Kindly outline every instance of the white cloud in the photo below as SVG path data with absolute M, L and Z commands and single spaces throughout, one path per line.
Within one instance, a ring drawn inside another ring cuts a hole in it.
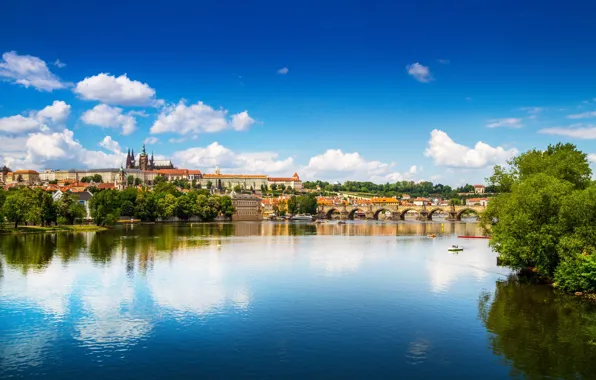
M 585 127 L 574 127 L 570 128 L 558 127 L 546 128 L 539 131 L 539 133 L 553 135 L 565 136 L 570 137 L 582 139 L 596 139 L 596 126 L 592 125 L 589 125 Z
M 588 154 L 588 161 L 593 162 L 595 162 L 596 164 L 596 154 Z
M 591 111 L 593 112 L 584 112 L 584 113 L 568 115 L 567 118 L 574 119 L 592 118 L 596 117 L 596 111 Z
M 114 153 L 120 154 L 121 152 L 121 148 L 118 142 L 112 139 L 111 136 L 105 136 L 103 140 L 99 143 L 100 146 Z
M 15 115 L 17 116 L 13 116 L 2 118 L 0 118 L 0 132 L 18 135 L 35 131 L 37 131 L 40 129 L 40 125 L 37 120 L 19 115 Z
M 28 117 L 20 115 L 10 116 L 11 117 L 0 118 L 0 133 L 5 133 L 15 136 L 38 131 L 48 131 L 53 128 L 64 125 L 69 115 L 71 106 L 62 101 L 54 101 L 52 105 L 46 107 L 39 111 L 34 111 L 30 112 Z
M 3 53 L 0 63 L 0 77 L 3 77 L 15 83 L 23 85 L 27 88 L 31 86 L 40 91 L 51 91 L 58 89 L 66 88 L 67 84 L 63 83 L 57 76 L 50 72 L 45 62 L 39 58 L 27 55 L 18 55 L 15 51 Z
M 502 118 L 498 119 L 494 119 L 490 120 L 489 121 L 487 125 L 488 128 L 507 127 L 514 128 L 519 128 L 523 127 L 522 120 L 521 118 Z
M 518 110 L 524 111 L 530 114 L 537 114 L 545 110 L 544 109 L 543 107 L 522 107 Z
M 284 75 L 288 74 L 289 70 L 287 67 L 284 67 L 277 70 L 278 75 L 279 74 Z
M 222 172 L 233 173 L 251 173 L 262 174 L 283 173 L 288 174 L 294 170 L 294 162 L 292 157 L 281 160 L 278 154 L 273 152 L 236 153 L 216 142 L 204 147 L 196 147 L 174 153 L 172 159 L 181 167 L 207 169 L 211 169 L 217 165 L 221 167 Z
M 168 141 L 171 143 L 181 143 L 187 140 L 185 139 L 187 138 L 181 137 L 183 138 L 170 138 Z
M 431 132 L 431 136 L 428 147 L 425 151 L 425 156 L 431 157 L 436 165 L 458 168 L 483 168 L 492 165 L 505 163 L 509 159 L 516 155 L 518 152 L 515 148 L 505 149 L 502 147 L 493 147 L 482 142 L 477 142 L 473 149 L 455 142 L 443 131 L 435 129 Z
M 431 74 L 428 66 L 421 65 L 420 63 L 414 63 L 406 66 L 407 73 L 413 77 L 418 81 L 423 83 L 427 83 L 433 80 L 433 78 Z
M 233 129 L 239 131 L 243 131 L 248 130 L 251 125 L 255 123 L 255 120 L 253 119 L 249 116 L 247 111 L 244 111 L 234 115 L 233 114 L 230 124 Z
M 304 178 L 315 179 L 324 179 L 328 181 L 363 180 L 368 180 L 376 182 L 384 182 L 388 181 L 393 182 L 408 179 L 417 171 L 416 166 L 412 166 L 408 173 L 403 174 L 392 170 L 396 163 L 387 163 L 375 160 L 371 161 L 367 161 L 357 152 L 349 153 L 345 153 L 338 149 L 329 149 L 322 154 L 311 157 L 307 165 L 301 168 L 300 172 L 304 173 Z
M 144 140 L 144 143 L 148 145 L 155 144 L 159 141 L 159 139 L 155 137 L 149 137 Z
M 111 107 L 105 104 L 101 104 L 96 106 L 92 109 L 85 112 L 81 117 L 82 121 L 89 125 L 94 125 L 106 128 L 122 128 L 122 135 L 129 135 L 135 131 L 136 127 L 136 120 L 133 116 L 122 114 L 123 110 L 118 107 Z
M 62 62 L 58 59 L 55 59 L 57 60 L 53 63 L 56 67 L 61 68 L 67 67 L 66 66 L 66 64 Z
M 79 167 L 89 168 L 102 166 L 103 167 L 118 167 L 123 162 L 125 155 L 121 153 L 107 153 L 100 151 L 87 150 L 74 138 L 74 134 L 71 130 L 65 129 L 60 132 L 46 133 L 40 132 L 30 134 L 25 143 L 24 151 L 19 154 L 4 154 L 4 163 L 12 169 L 33 169 L 40 170 L 46 168 L 68 168 Z
M 230 122 L 227 117 L 228 111 L 223 109 L 215 109 L 199 101 L 195 104 L 188 106 L 183 99 L 178 104 L 163 108 L 157 119 L 151 128 L 151 133 L 156 134 L 168 132 L 182 134 L 215 133 L 230 128 L 237 130 L 245 130 L 255 122 L 246 111 L 232 115 Z
M 450 62 L 450 60 L 448 59 L 439 59 L 438 62 L 442 64 L 449 64 Z
M 71 111 L 71 106 L 63 101 L 54 101 L 52 105 L 47 106 L 43 109 L 31 115 L 35 117 L 39 122 L 44 123 L 62 124 L 65 123 L 69 116 Z
M 77 83 L 74 92 L 81 96 L 84 100 L 94 100 L 113 105 L 130 106 L 146 106 L 154 104 L 155 100 L 155 90 L 145 83 L 129 79 L 126 74 L 116 77 L 106 73 L 101 73 L 94 76 L 85 78 L 84 80 Z

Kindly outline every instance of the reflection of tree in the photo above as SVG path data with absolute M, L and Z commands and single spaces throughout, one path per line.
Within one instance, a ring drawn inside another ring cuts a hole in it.
M 109 233 L 95 232 L 88 246 L 88 251 L 89 255 L 95 262 L 106 263 L 110 261 L 115 249 L 120 241 L 114 233 Z
M 495 354 L 505 357 L 512 365 L 512 376 L 524 375 L 527 379 L 558 378 L 570 379 L 583 378 L 591 378 L 596 372 L 596 305 L 577 298 L 560 293 L 547 286 L 536 285 L 521 282 L 514 278 L 496 283 L 495 294 L 485 293 L 480 296 L 479 305 L 479 316 L 490 333 L 490 344 Z
M 56 235 L 56 254 L 61 258 L 63 262 L 67 262 L 78 257 L 80 253 L 86 246 L 85 235 L 80 233 L 61 233 Z
M 45 234 L 34 234 L 30 235 L 13 235 L 5 236 L 0 239 L 0 250 L 4 255 L 7 265 L 19 268 L 25 273 L 32 269 L 42 269 L 46 267 L 51 260 L 56 247 L 55 235 Z

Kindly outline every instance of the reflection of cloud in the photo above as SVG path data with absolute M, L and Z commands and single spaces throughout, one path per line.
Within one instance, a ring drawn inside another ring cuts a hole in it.
M 0 337 L 0 367 L 1 371 L 12 372 L 20 370 L 27 366 L 32 367 L 39 367 L 43 365 L 43 361 L 56 337 L 55 333 L 48 330 L 37 331 L 23 328 L 16 334 L 8 338 Z
M 72 266 L 64 267 L 61 260 L 54 258 L 43 271 L 30 272 L 26 274 L 16 271 L 6 271 L 4 278 L 1 285 L 2 297 L 10 300 L 14 303 L 33 303 L 42 308 L 45 313 L 61 316 L 67 312 L 68 302 L 68 297 L 72 290 L 77 274 L 77 269 L 73 269 Z
M 75 328 L 79 334 L 74 338 L 93 346 L 110 347 L 114 345 L 128 345 L 148 334 L 152 325 L 132 310 L 135 294 L 131 285 L 126 281 L 126 277 L 121 277 L 125 272 L 120 268 L 119 278 L 115 278 L 110 274 L 104 274 L 102 279 L 93 279 L 99 286 L 89 292 L 83 296 L 82 301 L 86 315 L 78 321 Z
M 430 348 L 430 343 L 427 339 L 423 338 L 418 338 L 409 344 L 408 349 L 405 356 L 407 361 L 412 365 L 417 365 L 422 363 L 426 360 L 428 356 L 428 352 Z
M 205 314 L 230 302 L 236 307 L 243 309 L 247 308 L 250 301 L 250 297 L 248 291 L 242 287 L 229 289 L 225 282 L 230 278 L 225 276 L 224 269 L 226 267 L 217 251 L 207 252 L 203 250 L 190 250 L 176 255 L 176 259 L 170 262 L 160 261 L 156 262 L 152 272 L 148 276 L 147 280 L 156 302 L 161 306 L 180 312 L 190 312 L 200 314 Z
M 437 293 L 442 293 L 447 291 L 452 283 L 464 277 L 474 277 L 478 283 L 487 276 L 487 271 L 494 269 L 494 261 L 488 260 L 483 252 L 474 250 L 474 246 L 480 247 L 480 244 L 485 244 L 487 243 L 468 242 L 465 250 L 459 254 L 452 254 L 442 249 L 435 251 L 436 258 L 427 261 L 426 268 L 430 278 L 431 286 L 431 291 Z M 487 249 L 483 247 L 484 252 Z
M 324 269 L 326 276 L 335 276 L 355 271 L 359 268 L 362 263 L 364 257 L 362 251 L 351 249 L 342 249 L 339 247 L 334 247 L 327 251 L 314 251 L 309 255 L 311 266 Z

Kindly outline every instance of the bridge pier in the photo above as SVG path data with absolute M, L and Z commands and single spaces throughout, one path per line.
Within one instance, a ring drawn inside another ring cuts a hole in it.
M 450 221 L 457 221 L 461 220 L 461 219 L 456 212 L 449 212 L 449 215 L 447 219 L 445 220 Z
M 373 220 L 374 218 L 374 213 L 371 211 L 367 211 L 365 214 L 366 221 L 367 220 Z
M 418 215 L 417 220 L 422 221 L 429 221 L 429 215 L 431 220 L 432 220 L 432 216 L 426 211 L 423 211 L 419 212 L 419 217 Z

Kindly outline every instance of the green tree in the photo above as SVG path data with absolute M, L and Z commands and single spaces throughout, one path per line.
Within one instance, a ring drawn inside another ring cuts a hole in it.
M 221 196 L 216 198 L 219 204 L 219 209 L 221 214 L 226 217 L 230 218 L 234 215 L 235 210 L 232 204 L 232 199 L 228 196 Z
M 315 195 L 311 193 L 298 197 L 298 210 L 300 213 L 311 214 L 313 215 L 317 213 L 317 200 Z
M 131 201 L 127 200 L 123 202 L 122 203 L 120 207 L 120 214 L 123 216 L 134 216 L 135 210 L 135 206 Z
M 127 185 L 129 186 L 133 186 L 134 184 L 135 177 L 132 175 L 128 175 L 127 178 Z
M 116 190 L 104 190 L 95 194 L 91 199 L 89 204 L 91 216 L 95 220 L 96 225 L 101 226 L 116 224 L 120 215 L 120 211 L 117 207 L 118 199 L 118 194 Z
M 217 200 L 213 197 L 208 197 L 204 195 L 199 195 L 196 200 L 195 211 L 197 216 L 201 218 L 201 220 L 208 221 L 215 219 L 219 214 L 220 205 Z
M 139 186 L 144 182 L 139 178 L 135 178 L 134 184 L 136 185 L 134 186 Z
M 238 193 L 242 191 L 242 187 L 239 185 L 235 185 L 233 188 L 234 192 Z
M 159 175 L 155 177 L 153 181 L 153 185 L 156 186 L 159 184 L 166 182 L 167 182 L 167 179 L 163 176 Z
M 181 219 L 186 220 L 192 216 L 195 212 L 195 205 L 192 198 L 186 194 L 176 198 L 174 215 Z
M 288 199 L 287 204 L 288 213 L 291 215 L 295 215 L 298 211 L 299 207 L 298 202 L 298 200 L 296 196 L 292 196 Z
M 276 191 L 278 186 L 276 185 L 278 184 L 273 183 L 275 184 L 271 184 L 270 187 L 272 191 Z
M 176 198 L 173 194 L 168 193 L 161 197 L 160 197 L 157 203 L 157 210 L 158 216 L 162 219 L 167 219 L 172 217 L 175 215 L 176 203 Z
M 172 195 L 176 197 L 180 196 L 180 192 L 174 184 L 170 182 L 161 182 L 154 186 L 154 190 L 153 191 L 157 194 L 161 196 L 168 194 Z
M 3 206 L 3 212 L 6 219 L 14 224 L 14 228 L 17 228 L 19 224 L 23 223 L 25 220 L 26 213 L 29 206 L 28 201 L 24 192 L 19 190 L 20 191 L 15 191 L 9 192 L 8 196 L 7 196 Z
M 92 177 L 92 181 L 96 183 L 102 183 L 103 181 L 102 176 L 99 174 L 94 174 Z
M 207 189 L 211 189 L 213 185 L 213 183 L 211 181 L 207 181 L 206 186 Z
M 86 211 L 84 206 L 78 202 L 72 194 L 67 192 L 63 194 L 61 198 L 56 202 L 57 214 L 61 221 L 71 225 L 74 224 L 77 219 L 82 219 L 85 215 Z
M 135 210 L 135 216 L 144 222 L 153 222 L 158 218 L 157 205 L 156 198 L 154 192 L 144 191 L 140 191 L 137 195 Z

